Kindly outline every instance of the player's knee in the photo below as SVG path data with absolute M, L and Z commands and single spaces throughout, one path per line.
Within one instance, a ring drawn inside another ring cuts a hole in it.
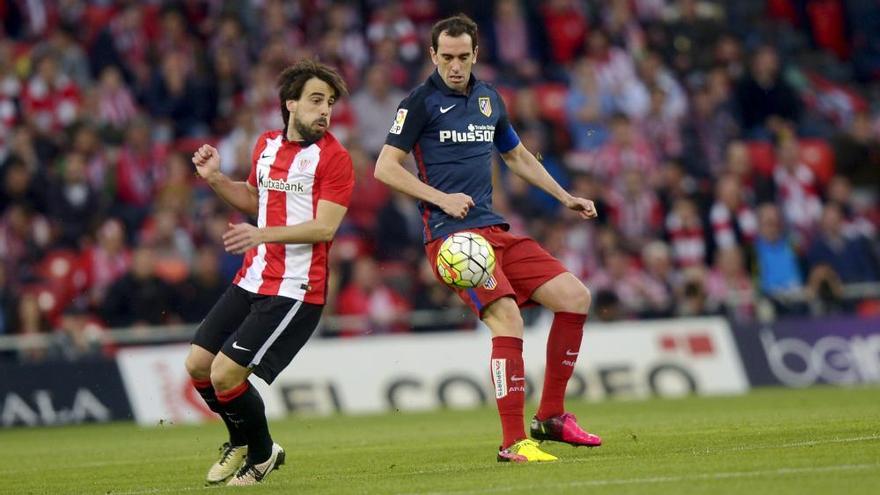
M 511 301 L 510 303 L 500 302 L 491 306 L 484 312 L 483 319 L 484 323 L 489 326 L 494 336 L 505 336 L 522 337 L 524 324 L 519 309 L 515 303 Z
M 588 314 L 591 304 L 591 294 L 588 288 L 579 282 L 569 284 L 562 293 L 559 299 L 559 311 L 583 314 Z
M 210 380 L 215 391 L 226 391 L 234 388 L 241 384 L 244 380 L 240 374 L 222 365 L 217 358 L 215 359 L 211 366 L 210 375 Z
M 207 361 L 203 359 L 191 352 L 187 357 L 185 361 L 185 367 L 188 373 L 193 379 L 200 380 L 205 380 L 211 377 L 211 364 L 210 360 Z

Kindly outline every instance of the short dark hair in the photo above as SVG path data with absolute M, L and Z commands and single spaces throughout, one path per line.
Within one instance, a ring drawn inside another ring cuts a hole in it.
M 431 32 L 432 46 L 435 52 L 438 50 L 438 41 L 441 33 L 446 32 L 449 37 L 457 37 L 463 34 L 468 34 L 472 40 L 472 50 L 475 51 L 478 44 L 478 26 L 471 18 L 461 12 L 460 14 L 443 19 L 434 24 Z
M 313 78 L 317 78 L 328 84 L 335 93 L 333 97 L 337 99 L 348 94 L 347 85 L 341 76 L 334 68 L 311 59 L 303 59 L 282 71 L 278 78 L 279 97 L 285 130 L 289 120 L 290 111 L 286 108 L 286 100 L 299 100 L 302 95 L 303 88 L 306 82 Z

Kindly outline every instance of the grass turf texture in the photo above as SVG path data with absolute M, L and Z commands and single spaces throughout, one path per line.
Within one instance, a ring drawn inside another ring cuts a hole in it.
M 880 388 L 814 388 L 806 390 L 762 389 L 745 396 L 569 404 L 585 426 L 603 436 L 605 445 L 597 449 L 575 448 L 556 443 L 542 444 L 561 459 L 557 463 L 521 465 L 495 463 L 499 427 L 494 409 L 332 418 L 291 417 L 271 424 L 274 437 L 287 450 L 287 465 L 270 475 L 263 486 L 242 488 L 202 487 L 204 475 L 223 440 L 223 425 L 141 427 L 123 424 L 0 431 L 0 493 L 31 494 L 92 493 L 96 494 L 209 493 L 325 493 L 428 494 L 525 493 L 532 494 L 685 493 L 863 494 L 876 493 L 880 484 Z

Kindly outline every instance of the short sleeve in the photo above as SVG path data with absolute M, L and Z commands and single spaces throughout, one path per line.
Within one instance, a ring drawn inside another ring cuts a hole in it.
M 499 118 L 496 124 L 494 139 L 494 143 L 499 152 L 504 153 L 509 152 L 519 144 L 520 140 L 513 127 L 510 121 L 508 113 L 502 97 L 496 92 L 499 110 L 500 111 Z
M 354 185 L 354 177 L 353 164 L 350 156 L 348 152 L 343 150 L 325 164 L 323 164 L 319 178 L 319 186 L 318 199 L 327 200 L 345 207 L 349 205 Z
M 263 150 L 266 148 L 268 140 L 266 134 L 262 134 L 255 144 L 252 154 L 252 159 L 250 171 L 247 181 L 247 183 L 256 188 L 257 184 L 256 169 L 257 171 L 257 162 Z
M 425 106 L 425 100 L 421 91 L 417 90 L 401 101 L 386 139 L 386 143 L 407 152 L 411 151 L 418 141 L 428 121 L 428 115 Z

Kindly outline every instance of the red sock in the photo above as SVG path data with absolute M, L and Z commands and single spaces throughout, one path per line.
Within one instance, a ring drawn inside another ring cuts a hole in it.
M 503 434 L 502 448 L 506 448 L 518 441 L 526 438 L 523 414 L 525 398 L 525 386 L 524 367 L 522 355 L 523 342 L 521 338 L 511 337 L 494 337 L 492 341 L 492 349 L 490 370 L 495 390 L 496 401 L 500 417 Z
M 546 356 L 546 365 L 544 385 L 539 409 L 536 415 L 540 421 L 564 413 L 564 399 L 567 383 L 572 375 L 579 351 L 583 334 L 583 328 L 587 316 L 584 314 L 557 312 L 552 323 L 547 345 Z

